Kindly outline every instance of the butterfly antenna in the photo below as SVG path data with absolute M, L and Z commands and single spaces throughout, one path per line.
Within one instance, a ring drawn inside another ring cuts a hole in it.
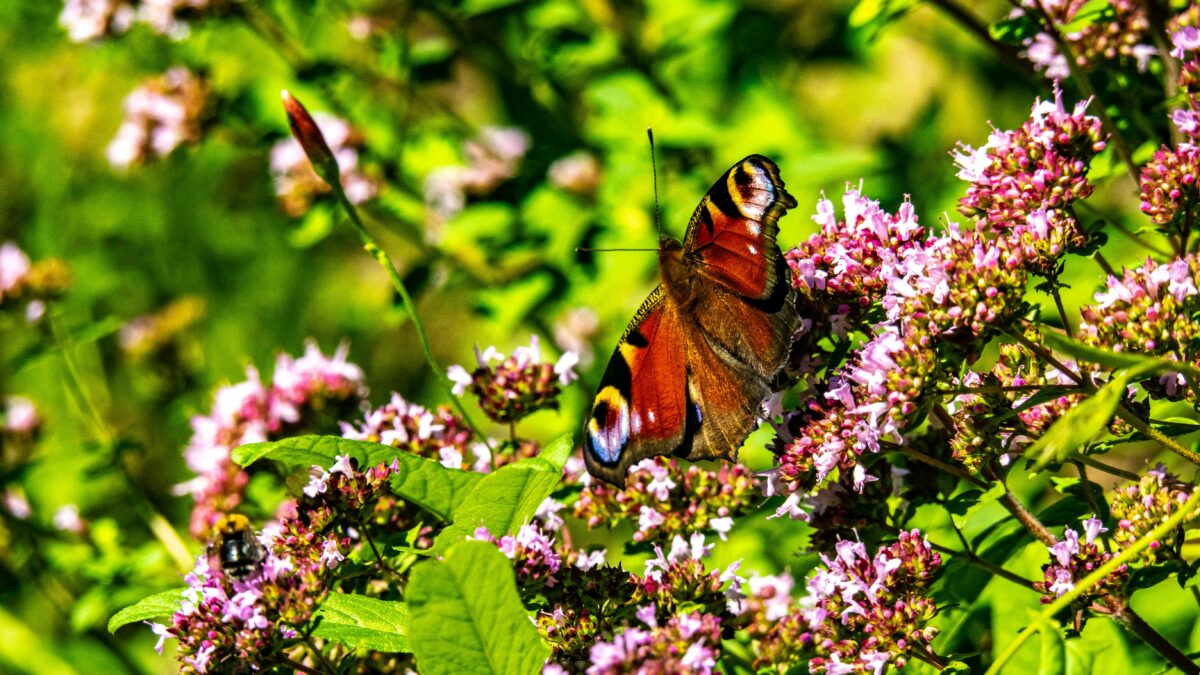
M 657 176 L 654 138 L 652 128 L 648 127 L 647 132 L 649 142 L 653 181 L 655 214 L 655 222 L 660 240 L 663 236 L 661 218 L 661 213 L 658 194 Z

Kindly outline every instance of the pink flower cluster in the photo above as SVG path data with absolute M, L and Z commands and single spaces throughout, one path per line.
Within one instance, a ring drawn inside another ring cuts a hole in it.
M 1113 554 L 1101 550 L 1096 541 L 1099 534 L 1108 531 L 1097 518 L 1090 518 L 1083 523 L 1084 539 L 1081 544 L 1079 533 L 1069 527 L 1065 530 L 1063 539 L 1048 547 L 1052 562 L 1043 566 L 1044 580 L 1034 584 L 1034 588 L 1042 592 L 1041 602 L 1045 604 L 1073 590 L 1078 582 L 1112 558 Z M 1085 592 L 1073 604 L 1080 607 L 1086 607 L 1094 602 L 1101 601 L 1113 608 L 1112 602 L 1122 597 L 1124 585 L 1128 578 L 1127 565 L 1121 565 L 1098 585 Z
M 1138 70 L 1145 71 L 1157 51 L 1149 41 L 1149 22 L 1143 3 L 1133 0 L 1115 0 L 1109 4 L 1111 13 L 1098 20 L 1089 21 L 1081 28 L 1065 33 L 1063 29 L 1076 21 L 1081 10 L 1088 6 L 1087 0 L 1022 0 L 1021 7 L 1014 11 L 1013 16 L 1028 16 L 1039 24 L 1046 20 L 1069 46 L 1077 68 L 1088 70 L 1101 62 L 1122 59 L 1132 59 Z M 1053 35 L 1044 30 L 1024 41 L 1025 51 L 1020 54 L 1033 63 L 1035 68 L 1051 79 L 1065 79 L 1071 75 L 1071 64 L 1061 50 Z
M 1195 346 L 1200 334 L 1200 325 L 1192 318 L 1200 308 L 1200 263 L 1193 254 L 1167 263 L 1159 263 L 1149 259 L 1139 268 L 1125 270 L 1121 278 L 1108 277 L 1105 289 L 1095 294 L 1096 304 L 1081 307 L 1082 323 L 1079 330 L 1083 342 L 1115 351 L 1154 354 L 1172 360 L 1195 362 L 1198 356 Z M 1163 375 L 1160 384 L 1168 397 L 1181 396 L 1188 381 L 1181 373 Z
M 486 195 L 518 173 L 521 163 L 531 144 L 530 136 L 521 129 L 500 127 L 483 127 L 476 138 L 464 143 L 467 165 L 442 167 L 431 172 L 426 178 L 424 192 L 430 236 L 436 238 L 445 223 L 465 208 L 468 195 Z
M 591 665 L 587 670 L 587 675 L 612 675 L 635 672 L 650 675 L 677 673 L 707 674 L 716 672 L 716 661 L 720 654 L 721 617 L 696 612 L 676 615 L 660 625 L 655 615 L 655 609 L 652 605 L 638 612 L 638 618 L 644 621 L 645 628 L 630 627 L 615 635 L 611 641 L 597 642 L 590 650 Z
M 58 20 L 60 25 L 68 31 L 69 39 L 75 42 L 84 42 L 124 34 L 138 21 L 145 23 L 155 32 L 175 39 L 182 39 L 189 34 L 188 21 L 219 11 L 227 5 L 226 0 L 66 0 Z
M 926 231 L 919 223 L 911 202 L 904 202 L 895 215 L 889 214 L 880 207 L 879 203 L 862 195 L 861 189 L 848 186 L 843 197 L 843 219 L 837 219 L 833 202 L 824 197 L 818 201 L 814 218 L 821 230 L 785 253 L 797 294 L 797 308 L 803 318 L 821 325 L 807 327 L 812 335 L 843 335 L 862 319 L 865 312 L 882 298 L 889 284 L 885 271 L 910 249 L 921 248 Z
M 153 159 L 166 157 L 182 145 L 198 143 L 202 136 L 210 98 L 209 86 L 205 81 L 184 67 L 175 67 L 160 76 L 147 80 L 126 97 L 123 105 L 125 118 L 107 149 L 107 157 L 111 166 L 118 169 L 127 169 Z
M 964 145 L 955 154 L 959 177 L 970 183 L 966 197 L 960 200 L 960 211 L 969 217 L 982 216 L 990 227 L 999 232 L 1011 232 L 1015 240 L 1009 248 L 1024 252 L 1027 258 L 1045 258 L 1040 268 L 1051 269 L 1057 257 L 1086 243 L 1086 237 L 1081 231 L 1071 210 L 1071 204 L 1090 195 L 1095 188 L 1087 179 L 1090 160 L 1106 146 L 1106 135 L 1098 118 L 1085 114 L 1090 101 L 1080 102 L 1068 113 L 1056 84 L 1054 101 L 1035 101 L 1030 119 L 1019 129 L 1012 131 L 994 131 L 985 145 L 977 149 Z
M 209 566 L 206 556 L 199 556 L 195 568 L 185 576 L 186 584 L 181 609 L 172 616 L 171 625 L 150 624 L 153 632 L 160 637 L 156 647 L 161 654 L 166 638 L 179 638 L 177 655 L 182 673 L 226 672 L 232 663 L 270 664 L 287 644 L 299 637 L 300 631 L 312 616 L 312 610 L 327 593 L 321 571 L 316 568 L 297 564 L 289 557 L 275 555 L 269 538 L 264 537 L 265 558 L 245 580 L 234 580 Z
M 757 666 L 782 667 L 799 663 L 803 656 L 809 656 L 808 668 L 811 673 L 880 673 L 890 664 L 902 669 L 910 655 L 931 653 L 930 643 L 938 631 L 927 623 L 936 615 L 936 605 L 928 596 L 928 588 L 941 564 L 940 557 L 917 530 L 901 533 L 899 541 L 879 548 L 872 556 L 860 541 L 840 541 L 833 557 L 821 554 L 823 569 L 818 569 L 807 583 L 808 596 L 798 603 L 800 609 L 780 619 L 759 642 Z
M 48 259 L 33 263 L 21 248 L 12 242 L 4 242 L 0 247 L 0 310 L 18 310 L 27 322 L 34 323 L 41 320 L 47 309 L 46 301 L 60 297 L 70 284 L 70 274 L 65 264 L 59 259 Z
M 306 213 L 317 197 L 331 191 L 328 185 L 317 175 L 300 142 L 293 134 L 278 142 L 271 149 L 270 168 L 277 198 L 283 210 L 289 215 L 298 217 Z M 360 166 L 360 155 L 363 149 L 363 138 L 343 119 L 319 112 L 311 115 L 337 163 L 343 189 L 348 200 L 355 205 L 364 203 L 376 196 L 381 186 L 379 181 L 365 172 Z
M 1117 528 L 1111 537 L 1118 546 L 1127 547 L 1173 516 L 1194 492 L 1196 486 L 1184 482 L 1168 471 L 1161 463 L 1149 471 L 1139 481 L 1115 488 L 1110 505 L 1111 514 L 1117 521 Z M 1160 540 L 1153 541 L 1147 550 L 1142 553 L 1137 562 L 1151 564 L 1164 560 L 1182 560 L 1181 550 L 1184 542 L 1184 534 L 1196 521 L 1197 515 L 1185 520 L 1176 531 Z
M 723 465 L 713 472 L 691 463 L 686 468 L 673 458 L 655 457 L 646 459 L 631 467 L 623 490 L 584 478 L 585 485 L 574 507 L 574 515 L 586 521 L 589 528 L 602 526 L 615 527 L 621 522 L 637 520 L 637 529 L 632 537 L 636 541 L 669 541 L 677 535 L 708 531 L 714 532 L 724 540 L 734 523 L 734 518 L 752 511 L 757 505 L 758 481 L 752 472 L 739 464 Z
M 241 502 L 248 476 L 230 460 L 232 449 L 242 444 L 271 440 L 307 427 L 320 427 L 318 417 L 329 416 L 327 427 L 344 412 L 358 408 L 366 394 L 363 375 L 359 367 L 347 361 L 348 347 L 343 345 L 330 357 L 325 356 L 313 342 L 308 342 L 303 356 L 297 360 L 286 354 L 278 356 L 271 385 L 264 385 L 256 368 L 247 367 L 247 380 L 218 390 L 210 414 L 192 418 L 193 435 L 184 453 L 186 464 L 198 476 L 176 488 L 182 494 L 191 494 L 194 501 L 191 523 L 192 534 L 203 538 L 221 514 L 232 512 Z
M 458 396 L 469 390 L 479 398 L 480 405 L 489 418 L 500 423 L 511 423 L 541 409 L 556 409 L 561 388 L 578 378 L 574 370 L 579 358 L 574 352 L 567 351 L 553 364 L 542 361 L 538 336 L 533 335 L 529 347 L 517 347 L 508 358 L 490 346 L 482 353 L 476 348 L 477 369 L 469 372 L 458 363 L 449 367 L 447 375 L 454 384 L 453 393 Z
M 471 469 L 485 473 L 489 467 L 490 456 L 485 445 L 470 446 L 471 431 L 446 405 L 432 411 L 417 404 L 408 402 L 399 393 L 393 393 L 389 403 L 365 413 L 363 420 L 355 424 L 341 422 L 342 436 L 349 439 L 370 441 L 390 445 L 416 455 L 436 460 L 446 467 L 456 469 Z

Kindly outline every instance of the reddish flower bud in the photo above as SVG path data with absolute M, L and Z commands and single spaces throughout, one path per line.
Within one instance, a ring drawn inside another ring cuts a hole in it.
M 286 90 L 283 90 L 281 96 L 291 130 L 311 162 L 316 173 L 328 184 L 332 187 L 340 186 L 339 168 L 336 160 L 315 120 L 304 106 Z

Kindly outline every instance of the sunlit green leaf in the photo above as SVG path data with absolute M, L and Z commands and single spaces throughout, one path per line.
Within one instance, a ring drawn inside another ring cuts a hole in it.
M 544 460 L 533 458 L 505 466 L 484 478 L 454 513 L 454 522 L 441 533 L 435 541 L 434 550 L 441 552 L 466 539 L 480 527 L 486 527 L 493 536 L 501 536 L 509 533 L 530 520 L 542 502 L 551 494 L 561 478 L 561 471 Z
M 154 594 L 134 604 L 119 611 L 111 617 L 108 623 L 108 629 L 110 633 L 127 624 L 171 615 L 179 610 L 181 606 L 183 587 Z
M 518 594 L 510 561 L 492 543 L 463 541 L 453 546 L 442 561 L 425 561 L 414 567 L 406 599 L 412 613 L 410 639 L 421 673 L 426 675 L 491 674 L 523 674 L 539 672 L 551 653 L 538 634 Z
M 318 622 L 312 635 L 354 648 L 386 652 L 409 652 L 408 638 L 410 618 L 408 606 L 404 602 L 389 601 L 353 594 L 333 593 L 328 596 L 315 614 Z
M 269 459 L 293 468 L 306 469 L 314 465 L 329 468 L 339 455 L 346 455 L 357 461 L 361 468 L 399 460 L 402 469 L 390 482 L 394 493 L 418 505 L 445 520 L 449 520 L 475 485 L 484 477 L 480 474 L 444 467 L 439 463 L 384 444 L 353 440 L 332 436 L 301 436 L 270 442 L 247 444 L 234 449 L 233 460 L 244 467 L 262 459 Z

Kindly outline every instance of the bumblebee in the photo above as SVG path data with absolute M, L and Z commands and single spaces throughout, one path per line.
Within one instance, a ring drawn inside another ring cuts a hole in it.
M 214 527 L 214 535 L 207 547 L 206 552 L 209 569 L 217 571 L 229 578 L 240 581 L 245 579 L 255 572 L 266 555 L 265 549 L 256 537 L 247 518 L 239 514 L 222 515 Z

